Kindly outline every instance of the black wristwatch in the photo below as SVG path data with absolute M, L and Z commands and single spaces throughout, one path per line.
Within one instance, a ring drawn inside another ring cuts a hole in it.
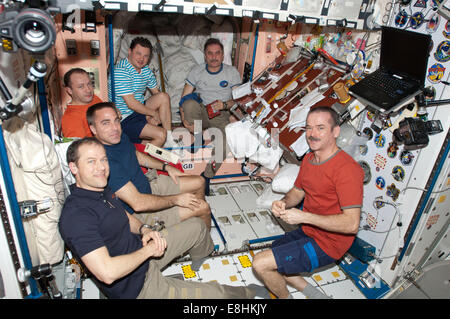
M 168 164 L 167 162 L 164 162 L 162 167 L 162 171 L 165 171 L 165 169 Z
M 223 108 L 224 106 L 223 110 L 227 110 L 228 106 L 227 101 L 224 101 L 223 104 Z

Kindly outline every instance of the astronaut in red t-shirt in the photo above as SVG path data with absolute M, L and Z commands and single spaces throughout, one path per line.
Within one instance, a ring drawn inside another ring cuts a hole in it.
M 300 226 L 297 230 L 287 233 L 281 238 L 273 242 L 271 249 L 258 253 L 253 260 L 253 268 L 269 290 L 279 298 L 292 298 L 286 286 L 288 284 L 303 292 L 308 298 L 329 298 L 312 286 L 302 277 L 297 274 L 304 272 L 311 272 L 315 269 L 332 263 L 343 256 L 352 244 L 359 227 L 360 216 L 363 199 L 363 170 L 355 160 L 335 144 L 340 132 L 339 117 L 335 111 L 328 107 L 315 107 L 309 112 L 306 122 L 306 138 L 311 151 L 303 158 L 299 173 L 292 189 L 281 199 L 272 203 L 272 212 L 287 223 Z M 295 207 L 304 200 L 302 210 Z
M 100 98 L 94 94 L 94 88 L 88 73 L 84 69 L 78 68 L 73 68 L 64 74 L 64 86 L 66 91 L 71 98 L 71 102 L 68 104 L 61 120 L 61 127 L 63 136 L 69 138 L 78 137 L 76 138 L 93 137 L 86 119 L 86 110 L 92 105 L 102 102 Z

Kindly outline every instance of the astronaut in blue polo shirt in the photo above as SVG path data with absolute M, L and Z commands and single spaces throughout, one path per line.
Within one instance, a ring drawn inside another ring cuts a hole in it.
M 168 223 L 176 223 L 192 217 L 201 217 L 209 229 L 211 222 L 211 209 L 205 200 L 204 187 L 204 178 L 187 174 L 144 153 L 137 151 L 126 135 L 122 134 L 122 130 L 118 112 L 113 103 L 105 102 L 92 105 L 85 114 L 92 133 L 105 147 L 109 162 L 110 174 L 108 185 L 124 204 L 129 213 L 136 213 L 136 217 L 145 223 L 152 224 L 159 220 Z M 160 175 L 149 182 L 140 167 L 144 167 L 166 171 L 168 175 Z

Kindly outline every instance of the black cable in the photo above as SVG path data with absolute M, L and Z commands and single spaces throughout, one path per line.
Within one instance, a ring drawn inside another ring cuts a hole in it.
M 2 78 L 0 76 L 0 90 L 2 93 L 6 101 L 6 102 L 11 100 L 12 98 L 12 96 Z

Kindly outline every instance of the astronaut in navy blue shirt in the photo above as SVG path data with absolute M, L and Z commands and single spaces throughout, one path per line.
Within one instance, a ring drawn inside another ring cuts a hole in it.
M 166 242 L 158 232 L 148 231 L 141 240 L 138 235 L 141 222 L 126 212 L 116 197 L 109 189 L 105 189 L 109 172 L 108 160 L 103 145 L 95 139 L 91 138 L 73 142 L 68 151 L 68 164 L 76 179 L 76 184 L 71 185 L 71 193 L 65 202 L 59 224 L 60 233 L 65 242 L 75 255 L 80 257 L 82 261 L 98 280 L 105 293 L 112 298 L 135 298 L 139 293 L 142 287 L 148 267 L 148 257 L 161 257 L 166 247 Z M 123 280 L 114 285 L 109 285 L 117 279 L 129 273 L 131 269 L 135 270 Z M 110 260 L 111 256 L 127 255 L 121 260 Z M 101 236 L 108 233 L 113 236 Z
M 70 169 L 76 180 L 75 184 L 71 185 L 71 193 L 67 198 L 60 217 L 59 228 L 62 238 L 73 253 L 91 273 L 102 291 L 110 298 L 221 298 L 253 298 L 257 293 L 250 287 L 234 287 L 211 282 L 205 283 L 186 281 L 163 276 L 161 270 L 173 260 L 187 252 L 191 255 L 193 261 L 203 260 L 214 247 L 205 223 L 197 217 L 190 218 L 178 224 L 171 225 L 160 231 L 154 231 L 125 210 L 115 195 L 107 186 L 109 171 L 108 159 L 103 145 L 94 138 L 85 138 L 73 142 L 67 152 L 67 161 Z
M 97 103 L 89 108 L 86 115 L 91 130 L 94 135 L 105 147 L 110 165 L 110 174 L 108 185 L 124 204 L 125 208 L 131 213 L 137 213 L 136 217 L 143 222 L 150 224 L 154 223 L 155 218 L 170 223 L 176 223 L 195 216 L 202 218 L 209 229 L 211 222 L 210 208 L 205 200 L 204 185 L 204 179 L 199 176 L 188 175 L 175 168 L 136 150 L 134 146 L 122 131 L 119 115 L 113 103 Z M 167 171 L 168 175 L 160 175 L 149 183 L 140 166 Z

